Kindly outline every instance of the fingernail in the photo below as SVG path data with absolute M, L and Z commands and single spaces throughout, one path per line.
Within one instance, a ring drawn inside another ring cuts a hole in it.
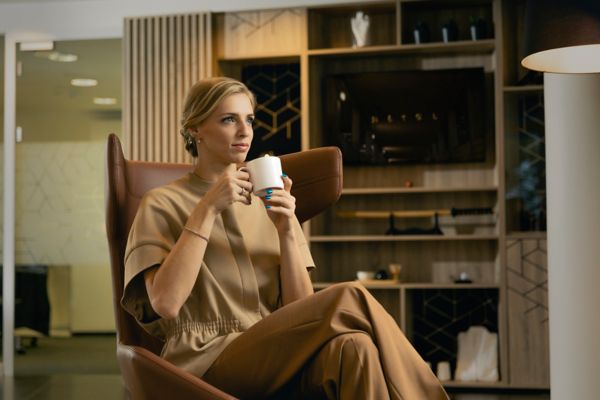
M 282 173 L 282 177 L 287 177 L 288 175 L 286 173 Z
M 269 209 L 272 207 L 270 205 L 266 205 L 266 208 Z
M 272 194 L 273 192 L 273 190 L 271 189 L 269 189 L 265 192 L 268 194 Z
M 268 194 L 265 198 L 266 200 L 270 200 L 271 198 L 270 194 L 269 196 Z

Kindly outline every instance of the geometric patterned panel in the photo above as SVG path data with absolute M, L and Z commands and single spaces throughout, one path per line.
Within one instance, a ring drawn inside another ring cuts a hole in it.
M 470 326 L 477 325 L 485 326 L 490 332 L 498 332 L 498 289 L 419 289 L 410 291 L 412 306 L 412 335 L 411 342 L 423 358 L 434 366 L 441 361 L 450 361 L 453 371 L 456 366 L 457 350 L 457 337 L 460 332 L 467 331 Z
M 526 246 L 525 240 L 509 240 L 507 243 L 507 248 L 509 252 L 516 252 L 519 256 L 509 258 L 510 262 L 507 266 L 507 284 L 508 290 L 522 299 L 528 306 L 523 310 L 524 316 L 531 315 L 535 315 L 534 311 L 538 311 L 544 317 L 538 322 L 543 323 L 547 323 L 548 319 L 548 285 L 546 260 L 547 256 L 546 243 L 546 239 L 542 240 L 528 240 L 530 246 Z
M 80 264 L 108 265 L 108 255 L 104 221 L 104 174 L 103 169 L 104 141 L 87 142 L 45 142 L 19 143 L 16 148 L 16 196 L 15 213 L 16 231 L 15 254 L 17 264 L 49 264 L 53 265 Z
M 544 114 L 543 93 L 520 96 L 518 101 L 519 113 L 518 130 L 517 135 L 519 165 L 508 173 L 515 176 L 518 186 L 510 189 L 507 193 L 507 197 L 519 199 L 519 231 L 546 231 L 546 186 L 545 163 L 545 137 Z
M 253 65 L 244 67 L 242 71 L 242 80 L 256 96 L 257 100 L 256 115 L 254 127 L 254 139 L 247 159 L 251 160 L 264 154 L 279 155 L 301 151 L 301 130 L 300 119 L 301 115 L 300 92 L 300 67 L 298 62 L 290 64 L 279 64 Z
M 510 383 L 517 385 L 526 385 L 545 386 L 549 385 L 549 344 L 548 321 L 548 286 L 547 263 L 547 242 L 545 238 L 520 238 L 507 240 L 507 304 L 508 334 Z

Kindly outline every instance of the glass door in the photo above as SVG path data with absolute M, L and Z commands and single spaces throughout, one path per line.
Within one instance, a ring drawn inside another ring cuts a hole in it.
M 104 219 L 104 149 L 108 132 L 121 132 L 121 39 L 57 41 L 51 51 L 17 51 L 17 100 L 16 109 L 17 141 L 16 145 L 15 260 L 18 285 L 15 333 L 16 341 L 15 376 L 45 375 L 56 373 L 81 373 L 82 367 L 87 371 L 118 372 L 114 355 L 114 323 L 109 260 Z M 95 360 L 104 364 L 95 370 Z M 88 350 L 77 352 L 77 348 Z

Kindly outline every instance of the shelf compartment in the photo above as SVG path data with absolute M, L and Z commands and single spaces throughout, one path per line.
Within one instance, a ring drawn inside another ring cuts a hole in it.
M 362 12 L 369 17 L 369 23 L 366 46 L 396 45 L 397 30 L 396 5 L 395 1 L 369 4 L 332 6 L 312 8 L 308 12 L 308 45 L 310 49 L 351 48 L 353 44 L 353 36 L 351 26 L 351 20 L 358 12 Z
M 476 1 L 470 0 L 450 2 L 438 0 L 434 1 L 404 2 L 401 9 L 402 19 L 401 25 L 402 43 L 416 43 L 414 30 L 419 30 L 421 43 L 430 42 L 443 42 L 442 28 L 454 22 L 454 40 L 485 40 L 493 37 L 494 27 L 492 12 L 492 2 L 484 0 Z M 471 26 L 474 21 L 476 26 L 476 37 L 472 36 Z
M 409 241 L 397 242 L 380 240 L 370 242 L 364 241 L 342 242 L 311 242 L 310 247 L 316 267 L 312 274 L 313 280 L 317 282 L 355 281 L 357 271 L 364 270 L 376 271 L 383 270 L 387 272 L 390 264 L 402 264 L 402 269 L 399 278 L 401 287 L 420 287 L 424 285 L 428 287 L 475 287 L 474 285 L 495 286 L 499 284 L 499 244 L 497 240 L 472 241 L 428 241 Z M 454 279 L 465 271 L 472 280 L 473 284 L 462 284 L 455 286 Z M 386 288 L 393 285 L 385 283 Z
M 407 336 L 415 348 L 425 360 L 431 363 L 434 368 L 439 361 L 450 361 L 452 375 L 455 371 L 457 359 L 458 334 L 475 325 L 485 326 L 490 332 L 499 333 L 499 290 L 495 288 L 473 289 L 464 289 L 412 289 L 406 291 L 406 332 Z
M 409 197 L 404 192 L 368 194 L 360 194 L 342 196 L 335 205 L 311 220 L 311 231 L 316 241 L 363 240 L 399 241 L 412 240 L 462 240 L 495 239 L 497 235 L 497 214 L 452 216 L 444 216 L 444 211 L 454 208 L 459 209 L 489 208 L 496 209 L 498 199 L 496 191 L 445 191 L 440 192 L 432 192 L 412 193 Z M 417 218 L 406 218 L 394 217 L 394 228 L 401 230 L 406 234 L 387 235 L 391 225 L 389 218 L 353 218 L 341 216 L 340 212 L 364 211 L 371 212 L 391 211 L 398 212 L 418 212 L 425 210 L 439 210 L 438 225 L 443 235 L 424 234 L 432 230 L 436 225 L 434 215 Z
M 544 231 L 546 227 L 546 214 L 545 137 L 543 92 L 522 92 L 505 98 L 505 133 L 504 137 L 505 147 L 506 183 L 506 227 L 508 232 Z

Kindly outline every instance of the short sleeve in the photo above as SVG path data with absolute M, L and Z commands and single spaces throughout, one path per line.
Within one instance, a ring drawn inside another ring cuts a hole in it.
M 300 253 L 307 270 L 311 271 L 316 268 L 314 261 L 312 257 L 308 243 L 305 237 L 301 226 L 297 218 L 294 218 L 294 228 L 296 240 L 298 244 Z
M 143 326 L 160 318 L 154 311 L 151 306 L 146 289 L 143 272 L 152 267 L 161 265 L 171 250 L 181 229 L 169 212 L 169 202 L 157 195 L 151 191 L 143 198 L 131 228 L 125 253 L 124 291 L 121 303 L 125 310 L 135 317 Z

